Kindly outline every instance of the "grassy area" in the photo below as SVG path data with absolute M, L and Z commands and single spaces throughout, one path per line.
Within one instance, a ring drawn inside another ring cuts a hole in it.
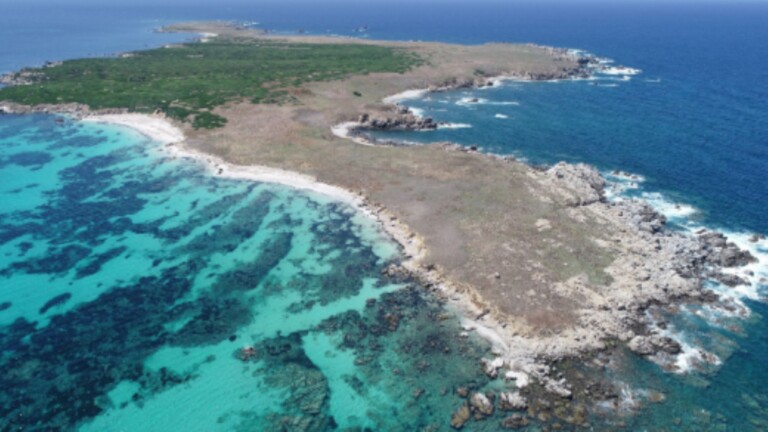
M 299 87 L 306 82 L 340 79 L 350 75 L 377 72 L 403 73 L 420 62 L 417 56 L 400 49 L 364 44 L 301 44 L 270 41 L 226 39 L 137 52 L 116 58 L 84 59 L 67 61 L 57 66 L 37 69 L 28 69 L 22 72 L 34 80 L 34 84 L 0 88 L 0 99 L 29 105 L 67 103 L 83 103 L 94 109 L 123 108 L 138 112 L 162 111 L 174 118 L 192 123 L 195 128 L 216 128 L 226 123 L 226 119 L 210 112 L 214 108 L 230 101 L 248 99 L 255 103 L 288 103 L 292 101 L 288 89 Z

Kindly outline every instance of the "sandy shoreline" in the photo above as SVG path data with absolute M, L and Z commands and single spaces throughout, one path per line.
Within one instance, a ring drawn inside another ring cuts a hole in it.
M 206 154 L 189 148 L 184 145 L 185 137 L 182 131 L 162 116 L 142 114 L 109 114 L 84 117 L 83 121 L 110 124 L 124 126 L 132 129 L 163 145 L 162 150 L 171 156 L 190 159 L 203 163 L 213 175 L 222 177 L 280 184 L 325 195 L 339 201 L 354 205 L 358 205 L 361 199 L 358 195 L 344 189 L 319 182 L 312 177 L 293 172 L 261 166 L 241 166 L 229 163 L 216 156 Z
M 216 156 L 198 151 L 185 146 L 185 134 L 162 115 L 128 113 L 122 114 L 89 115 L 80 121 L 118 125 L 130 128 L 161 144 L 159 150 L 173 158 L 183 158 L 195 161 L 205 166 L 210 175 L 221 177 L 277 184 L 301 190 L 320 194 L 349 205 L 366 216 L 370 217 L 403 248 L 404 257 L 415 264 L 407 267 L 416 268 L 415 262 L 425 254 L 423 242 L 406 226 L 381 206 L 369 203 L 365 197 L 343 188 L 323 183 L 312 177 L 298 173 L 264 166 L 254 165 L 243 166 L 230 163 Z M 347 138 L 357 141 L 354 137 Z

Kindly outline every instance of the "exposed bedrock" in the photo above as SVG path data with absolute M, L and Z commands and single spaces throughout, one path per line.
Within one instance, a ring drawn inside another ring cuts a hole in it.
M 424 118 L 416 116 L 406 108 L 397 109 L 393 115 L 386 117 L 371 117 L 367 114 L 363 114 L 358 118 L 358 122 L 363 129 L 376 130 L 432 130 L 437 128 L 438 124 L 433 119 L 428 117 Z
M 574 192 L 574 197 L 567 202 L 568 205 L 576 206 L 591 204 L 603 200 L 604 196 L 605 180 L 599 172 L 594 167 L 584 164 L 569 164 L 564 162 L 560 162 L 547 171 L 547 175 L 555 178 L 566 187 Z

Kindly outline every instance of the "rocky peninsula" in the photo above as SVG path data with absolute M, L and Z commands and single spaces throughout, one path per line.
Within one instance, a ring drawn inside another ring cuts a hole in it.
M 495 349 L 483 366 L 487 374 L 515 381 L 521 393 L 502 393 L 498 401 L 504 406 L 526 408 L 525 392 L 529 382 L 564 400 L 582 395 L 585 390 L 552 373 L 551 363 L 600 351 L 619 343 L 642 355 L 678 354 L 682 347 L 658 331 L 646 313 L 648 307 L 683 301 L 713 302 L 718 296 L 705 288 L 704 281 L 713 277 L 733 285 L 749 282 L 722 270 L 746 264 L 755 259 L 717 233 L 703 232 L 694 237 L 666 228 L 664 218 L 643 201 L 610 202 L 605 195 L 606 181 L 594 167 L 561 163 L 545 169 L 486 154 L 449 143 L 414 146 L 381 145 L 364 134 L 369 129 L 430 129 L 440 126 L 435 120 L 417 117 L 392 96 L 408 92 L 497 85 L 499 77 L 527 80 L 573 79 L 588 76 L 596 61 L 565 50 L 533 45 L 491 44 L 472 46 L 419 42 L 392 42 L 308 36 L 275 36 L 222 23 L 185 23 L 164 30 L 206 34 L 206 40 L 230 40 L 234 43 L 357 44 L 397 49 L 421 59 L 406 71 L 351 74 L 336 78 L 297 83 L 283 89 L 282 98 L 274 103 L 254 103 L 243 96 L 210 108 L 210 114 L 227 120 L 221 127 L 203 128 L 156 114 L 153 119 L 167 119 L 180 129 L 185 139 L 164 139 L 182 154 L 209 161 L 215 174 L 231 173 L 249 167 L 276 175 L 250 178 L 292 183 L 285 178 L 301 178 L 295 185 L 312 183 L 346 193 L 349 203 L 372 215 L 403 247 L 403 261 L 389 267 L 388 273 L 416 278 L 465 317 L 465 328 L 491 341 Z M 94 109 L 83 102 L 34 106 L 0 101 L 0 112 L 68 112 L 82 117 L 128 111 L 119 107 Z M 460 428 L 472 414 L 494 409 L 486 395 L 474 394 L 457 411 L 452 424 Z M 27 71 L 3 81 L 12 85 L 35 85 L 35 71 Z M 134 117 L 129 123 L 141 131 L 141 117 Z M 525 418 L 510 418 L 509 424 L 524 424 Z

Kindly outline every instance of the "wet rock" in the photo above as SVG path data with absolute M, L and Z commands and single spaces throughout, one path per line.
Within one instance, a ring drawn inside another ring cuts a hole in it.
M 682 348 L 679 343 L 670 338 L 657 335 L 652 335 L 650 336 L 636 336 L 628 343 L 628 347 L 634 352 L 641 355 L 652 355 L 660 352 L 664 352 L 675 355 L 680 353 Z
M 703 290 L 700 294 L 700 298 L 702 302 L 709 303 L 713 303 L 719 300 L 720 298 L 718 294 L 711 290 Z
M 517 429 L 522 428 L 528 426 L 529 422 L 525 416 L 518 414 L 514 414 L 505 418 L 501 422 L 501 427 L 504 429 Z
M 741 285 L 748 285 L 746 286 L 752 285 L 748 281 L 736 275 L 730 274 L 720 273 L 716 273 L 712 277 L 721 283 L 729 287 L 735 287 Z
M 550 380 L 545 384 L 545 388 L 548 392 L 559 396 L 563 398 L 572 398 L 572 391 L 568 387 L 567 383 L 565 379 L 561 379 L 559 380 Z
M 727 241 L 727 237 L 724 234 L 716 232 L 704 232 L 699 235 L 699 239 L 704 246 L 708 251 L 707 260 L 710 264 L 717 265 L 724 267 L 737 267 L 744 266 L 751 263 L 756 262 L 756 258 L 748 251 L 740 250 L 736 244 Z
M 751 255 L 751 252 L 740 250 L 736 245 L 730 244 L 719 254 L 719 264 L 724 267 L 741 267 L 756 261 L 755 257 Z
M 456 394 L 459 396 L 463 398 L 465 398 L 469 395 L 469 391 L 467 387 L 460 387 L 456 389 Z
M 505 411 L 526 410 L 528 405 L 526 399 L 518 392 L 502 392 L 499 397 L 499 410 Z
M 466 423 L 470 418 L 470 410 L 469 406 L 464 402 L 452 415 L 450 423 L 451 427 L 455 429 L 461 429 Z
M 489 397 L 482 393 L 478 392 L 473 394 L 470 398 L 470 404 L 472 408 L 472 411 L 479 415 L 481 418 L 486 417 L 492 415 L 494 410 L 494 406 Z
M 500 357 L 493 360 L 481 359 L 481 363 L 483 367 L 484 373 L 490 378 L 496 378 L 498 375 L 498 370 L 503 366 L 504 362 L 503 358 Z

